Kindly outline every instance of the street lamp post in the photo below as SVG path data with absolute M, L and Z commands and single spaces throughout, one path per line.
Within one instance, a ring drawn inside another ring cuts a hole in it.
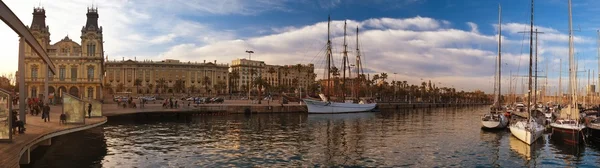
M 394 80 L 396 80 L 396 82 L 394 84 L 394 101 L 397 101 L 397 87 L 398 83 L 397 85 L 398 81 L 396 77 L 397 75 L 397 73 L 396 72 L 392 73 L 394 74 Z
M 249 72 L 251 76 L 250 80 L 248 82 L 248 100 L 250 100 L 251 88 L 251 81 L 253 80 L 252 78 L 251 69 L 249 65 Z M 249 50 L 244 51 L 249 54 L 249 60 L 251 60 L 251 54 L 255 53 L 253 52 L 255 51 Z

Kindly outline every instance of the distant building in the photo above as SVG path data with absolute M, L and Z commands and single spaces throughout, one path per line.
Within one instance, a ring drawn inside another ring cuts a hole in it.
M 160 61 L 153 61 L 149 60 L 139 61 L 133 60 L 111 61 L 106 61 L 107 73 L 104 81 L 111 93 L 126 92 L 136 94 L 174 93 L 184 93 L 219 94 L 228 93 L 228 72 L 229 66 L 226 64 L 217 64 L 216 60 L 213 62 L 205 62 L 200 63 L 192 62 L 180 62 L 179 60 L 167 59 Z M 141 82 L 136 86 L 136 80 Z M 182 84 L 177 84 L 179 80 Z
M 586 89 L 588 94 L 594 95 L 595 94 L 596 86 L 594 85 L 588 85 Z
M 24 74 L 27 97 L 43 97 L 44 89 L 44 78 L 49 74 L 49 86 L 48 90 L 49 94 L 58 93 L 54 95 L 60 97 L 66 92 L 77 97 L 83 98 L 102 99 L 102 84 L 104 68 L 103 35 L 102 28 L 98 24 L 99 17 L 97 8 L 88 8 L 87 13 L 87 20 L 85 24 L 81 29 L 80 44 L 74 41 L 67 36 L 55 44 L 50 44 L 50 32 L 45 20 L 45 9 L 41 8 L 34 8 L 33 13 L 33 20 L 29 28 L 34 36 L 45 50 L 57 69 L 54 75 L 50 75 L 43 60 L 34 52 L 28 44 L 25 44 L 25 70 Z M 21 78 L 17 74 L 15 78 Z
M 299 86 L 303 91 L 315 82 L 316 75 L 314 72 L 314 64 L 280 65 L 267 65 L 264 61 L 241 59 L 232 60 L 231 69 L 231 73 L 239 75 L 237 79 L 231 78 L 234 91 L 245 93 L 247 90 L 247 86 L 249 86 L 253 80 L 259 77 L 263 78 L 272 88 L 278 87 L 281 90 L 287 92 L 294 92 Z M 254 74 L 250 73 L 254 70 Z

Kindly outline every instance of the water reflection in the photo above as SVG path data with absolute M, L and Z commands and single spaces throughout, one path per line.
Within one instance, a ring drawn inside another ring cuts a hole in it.
M 87 167 L 87 165 L 107 167 L 335 167 L 355 166 L 363 167 L 495 167 L 549 166 L 554 167 L 598 165 L 598 149 L 563 148 L 554 142 L 546 135 L 533 146 L 529 146 L 511 136 L 510 131 L 498 131 L 492 132 L 480 129 L 479 116 L 487 111 L 486 107 L 479 108 L 451 108 L 386 111 L 378 113 L 364 113 L 333 115 L 281 114 L 212 116 L 144 116 L 111 118 L 103 128 L 71 134 L 68 139 L 60 138 L 51 148 L 38 157 L 42 160 L 58 160 L 65 167 Z M 60 158 L 52 156 L 80 156 Z M 45 167 L 36 163 L 33 167 Z

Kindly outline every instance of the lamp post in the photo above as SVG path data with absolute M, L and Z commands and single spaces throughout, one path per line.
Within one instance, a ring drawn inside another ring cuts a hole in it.
M 253 82 L 250 82 L 254 79 L 252 79 L 252 75 L 250 64 L 249 67 L 249 72 L 251 77 L 249 81 L 248 82 L 248 100 L 250 100 L 251 88 L 251 83 Z M 255 51 L 249 50 L 244 51 L 249 54 L 249 60 L 251 60 L 251 54 L 255 53 L 253 52 Z

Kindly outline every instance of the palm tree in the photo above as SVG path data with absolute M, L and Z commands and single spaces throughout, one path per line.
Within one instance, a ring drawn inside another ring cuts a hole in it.
M 253 83 L 252 83 L 254 79 L 253 76 L 257 74 L 257 71 L 255 69 L 251 69 L 250 72 L 250 78 L 249 82 L 250 82 L 249 84 L 250 88 L 249 88 L 250 90 L 253 85 L 254 87 Z M 247 96 L 250 97 L 250 95 Z
M 152 91 L 153 93 L 153 87 L 154 85 L 150 83 L 148 84 L 147 85 L 147 86 L 151 93 Z
M 110 83 L 106 83 L 104 86 L 104 89 L 108 91 L 107 92 L 110 94 L 113 94 L 112 85 Z
M 209 77 L 207 76 L 204 77 L 202 82 L 205 88 L 206 93 L 210 95 L 210 91 L 211 91 L 209 88 L 210 84 L 211 86 L 211 81 Z
M 258 95 L 257 96 L 258 104 L 261 104 L 261 94 L 262 88 L 268 86 L 268 83 L 266 81 L 259 77 L 260 78 L 256 78 L 253 82 L 254 86 L 258 89 L 257 90 Z
M 178 79 L 175 81 L 175 85 L 174 83 L 173 87 L 176 93 L 182 93 L 184 91 L 185 87 L 184 81 L 182 79 Z
M 124 84 L 122 83 L 118 83 L 117 88 L 117 92 L 122 92 L 124 89 Z
M 380 79 L 383 81 L 385 81 L 388 77 L 387 73 L 381 73 L 380 75 Z
M 222 93 L 226 90 L 224 89 L 227 89 L 227 86 L 225 82 L 223 81 L 218 81 L 216 85 L 215 86 L 215 90 L 217 90 L 217 92 Z
M 164 91 L 166 87 L 166 80 L 164 78 L 160 78 L 157 82 L 156 86 L 158 90 L 159 87 L 160 89 L 159 94 L 160 96 L 160 93 L 164 92 Z
M 230 86 L 233 86 L 235 84 L 236 86 L 238 82 L 239 84 L 239 81 L 240 75 L 238 70 L 233 70 L 231 74 L 230 72 L 230 81 L 234 81 L 232 85 L 230 82 Z M 237 91 L 236 92 L 238 91 L 237 88 L 237 87 L 232 87 L 230 88 L 235 90 L 233 91 Z
M 195 84 L 192 84 L 189 88 L 189 90 L 188 91 L 192 93 L 195 93 L 195 88 L 196 90 Z
M 143 85 L 142 84 L 142 80 L 140 79 L 135 79 L 134 84 L 135 87 L 136 85 L 136 94 L 139 94 L 139 86 Z
M 271 80 L 269 80 L 269 83 L 272 85 L 274 81 L 272 81 L 273 74 L 277 72 L 276 71 L 273 67 L 270 67 L 267 72 L 270 74 L 271 74 Z

